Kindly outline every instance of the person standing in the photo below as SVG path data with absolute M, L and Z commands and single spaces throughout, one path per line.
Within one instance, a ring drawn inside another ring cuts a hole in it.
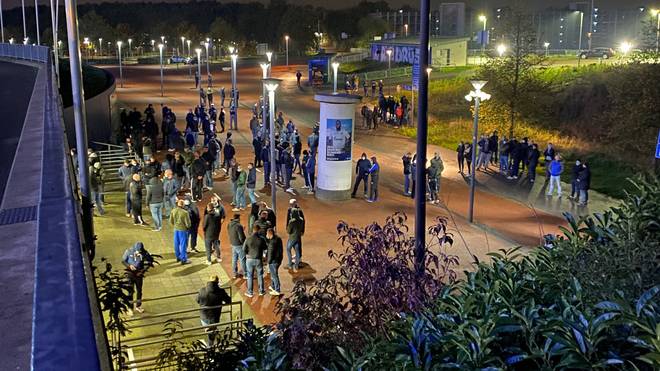
M 499 167 L 500 173 L 506 175 L 508 171 L 508 167 L 510 151 L 510 144 L 506 137 L 503 137 L 499 144 Z
M 246 258 L 247 278 L 247 288 L 246 297 L 253 297 L 253 279 L 256 270 L 259 292 L 259 296 L 263 296 L 265 294 L 263 273 L 263 256 L 267 249 L 266 241 L 259 234 L 259 226 L 254 224 L 251 236 L 246 239 L 243 249 Z
M 123 164 L 118 170 L 118 175 L 122 183 L 125 194 L 125 206 L 126 216 L 129 217 L 131 216 L 131 206 L 130 191 L 129 187 L 133 172 L 132 167 L 128 159 L 126 159 Z
M 237 123 L 237 109 L 233 101 L 230 107 L 230 130 L 238 130 Z
M 103 200 L 104 175 L 104 171 L 102 167 L 100 162 L 96 162 L 91 166 L 89 166 L 89 170 L 90 174 L 89 176 L 92 198 L 95 205 L 99 214 L 100 215 L 104 215 Z
M 132 174 L 132 180 L 129 185 L 131 202 L 131 209 L 132 215 L 134 219 L 134 225 L 138 225 L 147 226 L 142 217 L 142 185 L 141 178 L 139 174 Z
M 177 261 L 183 265 L 189 263 L 187 256 L 187 249 L 189 230 L 191 226 L 191 219 L 188 211 L 184 209 L 185 205 L 183 200 L 177 200 L 177 207 L 170 213 L 170 222 L 174 229 L 174 250 Z
M 350 197 L 355 198 L 357 190 L 359 186 L 360 182 L 363 182 L 364 188 L 364 197 L 367 198 L 368 196 L 368 186 L 369 170 L 371 167 L 371 162 L 367 158 L 366 153 L 362 153 L 361 158 L 357 161 L 355 171 L 356 176 L 355 183 Z
M 404 195 L 406 196 L 410 195 L 411 175 L 411 168 L 412 156 L 410 152 L 407 152 L 402 158 L 403 169 L 404 181 Z
M 224 160 L 224 164 L 225 172 L 227 172 L 231 163 L 235 156 L 236 152 L 232 140 L 228 138 L 225 143 L 225 145 L 223 149 Z
M 219 237 L 221 230 L 221 225 L 225 217 L 224 210 L 221 205 L 220 213 L 217 212 L 213 203 L 209 203 L 206 208 L 203 227 L 206 256 L 206 264 L 210 266 L 213 262 L 212 255 L 214 253 L 219 263 L 222 262 Z
M 223 87 L 225 86 L 221 87 L 220 92 L 221 103 L 221 107 L 224 107 L 224 104 L 226 96 L 225 87 Z M 223 126 L 223 131 L 224 129 L 224 124 Z
M 462 140 L 457 147 L 456 151 L 457 153 L 457 161 L 459 170 L 457 171 L 462 174 L 463 174 L 464 170 L 465 156 L 465 144 Z
M 157 232 L 162 230 L 163 209 L 164 191 L 164 187 L 163 183 L 158 176 L 155 176 L 150 179 L 150 186 L 147 190 L 147 203 L 149 207 L 154 225 L 153 231 Z
M 271 280 L 271 285 L 269 286 L 269 290 L 270 295 L 275 296 L 281 295 L 281 289 L 278 270 L 283 260 L 283 244 L 282 240 L 275 232 L 273 228 L 268 228 L 266 234 L 266 238 L 268 246 L 266 259 L 269 269 Z
M 206 331 L 208 335 L 208 347 L 213 347 L 216 334 L 216 327 L 211 325 L 219 323 L 222 311 L 222 305 L 227 305 L 231 304 L 231 298 L 224 289 L 219 286 L 219 279 L 217 275 L 211 275 L 211 276 L 205 287 L 200 289 L 197 296 L 197 302 L 200 306 L 200 321 L 203 326 L 207 326 Z
M 133 309 L 128 310 L 129 315 L 132 315 L 134 310 L 139 313 L 145 312 L 141 305 L 142 303 L 142 292 L 144 276 L 146 272 L 154 263 L 153 257 L 151 255 L 144 247 L 143 242 L 137 242 L 134 246 L 124 251 L 122 258 L 122 263 L 126 269 L 126 277 L 130 284 L 130 292 L 131 300 L 133 300 L 133 293 L 137 294 L 133 303 Z
M 438 196 L 440 192 L 441 181 L 441 175 L 444 170 L 444 164 L 438 152 L 436 152 L 430 162 L 430 166 L 431 170 L 428 174 L 429 189 L 431 196 L 431 204 L 437 204 L 440 202 Z M 433 188 L 430 186 L 433 185 Z
M 309 183 L 309 187 L 308 194 L 313 194 L 315 189 L 315 178 L 316 160 L 314 156 L 310 153 L 307 160 L 304 165 L 307 173 L 307 182 Z
M 301 80 L 302 74 L 299 69 L 296 73 L 296 77 L 297 83 L 298 88 L 301 88 Z
M 550 163 L 549 167 L 550 175 L 550 183 L 548 189 L 547 196 L 552 196 L 554 188 L 557 187 L 557 193 L 558 197 L 562 197 L 561 186 L 561 181 L 560 177 L 563 170 L 563 166 L 559 154 L 556 154 L 554 160 Z
M 578 206 L 586 206 L 588 201 L 588 191 L 590 188 L 590 182 L 591 174 L 590 169 L 586 161 L 582 163 L 582 168 L 578 175 L 577 179 L 577 183 L 579 191 L 579 201 Z
M 468 170 L 468 174 L 469 176 L 472 172 L 472 146 L 470 143 L 466 143 L 465 146 L 464 158 L 466 162 Z
M 571 194 L 568 199 L 578 199 L 579 193 L 578 183 L 577 180 L 582 169 L 582 164 L 580 160 L 581 159 L 577 159 L 574 166 L 573 166 L 571 174 Z M 547 172 L 549 170 L 549 166 L 545 167 Z
M 548 143 L 546 148 L 543 153 L 544 159 L 544 165 L 546 169 L 546 181 L 549 180 L 550 176 L 549 169 L 549 164 L 551 163 L 555 156 L 555 151 L 554 147 L 552 143 Z
M 195 71 L 194 79 L 195 81 L 195 88 L 196 90 L 199 86 L 200 81 L 200 77 L 197 71 Z M 197 63 L 200 63 L 200 61 L 197 61 Z
M 489 138 L 489 148 L 491 153 L 490 162 L 491 164 L 495 165 L 497 164 L 498 156 L 498 151 L 499 139 L 497 131 L 494 131 L 492 135 Z
M 302 254 L 302 236 L 304 235 L 305 227 L 305 221 L 299 208 L 292 208 L 290 214 L 289 220 L 287 224 L 287 231 L 288 237 L 287 246 L 288 268 L 294 270 L 292 271 L 297 272 L 300 266 Z M 291 252 L 292 247 L 295 251 L 295 257 L 292 257 Z
M 540 153 L 538 149 L 538 145 L 534 143 L 529 153 L 528 158 L 528 178 L 530 183 L 534 183 L 536 176 L 536 169 L 539 163 Z
M 246 238 L 244 228 L 240 222 L 240 214 L 235 214 L 227 227 L 230 244 L 232 248 L 232 271 L 234 280 L 239 277 L 238 264 L 239 260 L 241 267 L 242 273 L 239 273 L 244 276 L 246 273 L 246 259 L 243 248 Z
M 198 253 L 197 244 L 198 231 L 201 220 L 199 210 L 196 204 L 191 202 L 189 199 L 185 199 L 184 204 L 186 211 L 188 211 L 190 217 L 191 225 L 189 229 L 190 243 L 190 250 L 193 252 Z
M 253 163 L 249 163 L 247 169 L 247 175 L 246 186 L 248 194 L 250 200 L 250 204 L 253 204 L 257 202 L 256 197 L 255 191 L 257 178 L 256 169 Z
M 377 201 L 378 197 L 378 192 L 379 170 L 379 165 L 375 156 L 371 156 L 371 161 L 372 165 L 368 172 L 370 179 L 370 196 L 367 202 L 373 202 Z
M 241 165 L 237 165 L 236 193 L 235 201 L 236 205 L 232 211 L 236 212 L 237 211 L 241 211 L 245 210 L 246 206 L 245 192 L 247 181 L 247 176 L 246 172 L 242 169 Z
M 164 174 L 163 184 L 164 210 L 164 217 L 169 218 L 170 213 L 176 206 L 176 199 L 177 195 L 180 185 L 177 179 L 173 176 L 173 171 L 168 169 Z

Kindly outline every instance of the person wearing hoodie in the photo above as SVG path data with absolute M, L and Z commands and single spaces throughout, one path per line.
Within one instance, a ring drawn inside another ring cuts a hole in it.
M 238 278 L 239 273 L 237 265 L 240 259 L 242 273 L 239 274 L 245 275 L 246 269 L 246 259 L 243 250 L 243 246 L 246 238 L 244 228 L 240 222 L 240 214 L 234 214 L 227 228 L 230 244 L 232 248 L 232 271 L 234 279 Z
M 356 175 L 355 182 L 351 196 L 351 197 L 355 199 L 357 190 L 361 182 L 363 182 L 364 190 L 364 197 L 367 198 L 368 196 L 368 187 L 369 171 L 371 167 L 371 162 L 367 158 L 366 153 L 362 153 L 361 157 L 357 162 L 355 172 Z
M 538 145 L 534 143 L 531 148 L 528 154 L 528 178 L 530 183 L 534 183 L 536 176 L 536 169 L 538 165 L 540 156 L 540 152 L 538 149 Z
M 146 250 L 142 242 L 137 242 L 134 246 L 125 250 L 122 257 L 122 263 L 126 269 L 125 273 L 126 277 L 130 284 L 130 292 L 131 300 L 133 300 L 133 296 L 135 293 L 136 295 L 135 301 L 133 301 L 133 310 L 143 314 L 144 311 L 141 306 L 142 302 L 142 291 L 144 276 L 147 270 L 154 265 L 154 260 L 150 253 Z M 133 315 L 133 311 L 129 309 L 129 315 Z
M 275 232 L 272 228 L 268 228 L 266 234 L 266 240 L 268 245 L 267 252 L 266 261 L 268 265 L 271 278 L 271 286 L 269 286 L 270 291 L 269 293 L 273 296 L 277 296 L 281 295 L 281 289 L 278 271 L 283 259 L 283 245 L 282 240 Z
M 571 174 L 571 195 L 568 197 L 571 199 L 577 199 L 579 195 L 579 190 L 577 181 L 579 174 L 582 170 L 582 164 L 580 160 L 581 159 L 577 159 L 574 166 L 573 166 Z M 549 165 L 548 168 L 549 170 Z
M 194 152 L 194 160 L 191 165 L 192 187 L 192 195 L 194 201 L 200 201 L 202 198 L 204 183 L 203 183 L 205 175 L 207 171 L 207 167 L 206 163 L 200 156 L 200 152 Z
M 256 270 L 259 291 L 259 295 L 262 296 L 265 294 L 263 273 L 263 256 L 267 249 L 267 244 L 264 238 L 259 233 L 259 226 L 254 224 L 251 236 L 246 239 L 243 249 L 246 259 L 247 290 L 246 295 L 248 297 L 253 297 L 253 277 Z
M 588 199 L 588 191 L 590 187 L 591 174 L 590 169 L 586 161 L 582 163 L 582 168 L 578 175 L 577 180 L 577 186 L 579 190 L 579 201 L 578 206 L 586 206 Z
M 373 202 L 377 201 L 378 197 L 378 192 L 379 172 L 380 170 L 379 165 L 375 156 L 371 156 L 371 162 L 372 164 L 368 172 L 370 179 L 370 196 L 367 202 Z
M 134 225 L 140 225 L 147 226 L 142 217 L 142 183 L 141 178 L 139 174 L 132 174 L 132 180 L 129 185 L 130 194 L 131 202 L 131 209 L 132 215 L 134 219 Z
M 100 162 L 95 162 L 94 165 L 89 166 L 89 176 L 91 191 L 92 199 L 98 211 L 99 215 L 104 215 L 105 211 L 103 207 L 103 198 L 104 176 L 104 171 L 102 167 Z
M 150 186 L 147 190 L 147 203 L 149 206 L 153 221 L 154 225 L 153 231 L 161 231 L 162 227 L 162 223 L 163 215 L 164 188 L 163 183 L 157 175 L 149 180 Z
M 253 204 L 257 202 L 255 191 L 257 178 L 256 169 L 253 163 L 249 163 L 247 169 L 247 175 L 246 186 L 248 194 L 250 200 L 250 204 Z
M 560 176 L 563 171 L 563 167 L 560 156 L 559 154 L 556 154 L 554 160 L 549 164 L 550 182 L 548 189 L 547 196 L 552 196 L 554 188 L 557 187 L 557 193 L 558 197 L 562 197 L 561 186 L 561 181 Z
M 206 257 L 206 264 L 209 265 L 213 264 L 212 255 L 214 253 L 218 261 L 221 262 L 220 238 L 221 226 L 225 217 L 224 210 L 220 204 L 220 212 L 217 211 L 213 203 L 209 203 L 206 208 L 204 218 L 204 222 L 203 226 Z
M 302 237 L 305 231 L 305 221 L 299 209 L 294 207 L 291 211 L 291 215 L 287 225 L 287 231 L 288 237 L 287 246 L 288 268 L 294 270 L 292 271 L 297 272 L 300 266 L 302 254 Z M 291 248 L 295 249 L 295 258 L 292 257 L 291 252 Z
M 170 213 L 176 206 L 176 201 L 177 195 L 180 185 L 178 181 L 174 176 L 172 170 L 166 170 L 164 174 L 163 183 L 163 190 L 164 212 L 164 217 L 169 218 Z
M 187 258 L 187 247 L 189 230 L 191 225 L 190 214 L 185 208 L 184 200 L 177 200 L 177 207 L 170 213 L 170 222 L 173 226 L 174 230 L 174 249 L 177 262 L 181 262 L 181 264 L 188 264 L 189 262 Z
M 197 205 L 189 199 L 184 199 L 185 210 L 189 213 L 191 224 L 188 232 L 190 239 L 190 250 L 193 252 L 200 252 L 197 248 L 197 243 L 198 231 L 201 220 L 200 213 Z
M 235 199 L 236 206 L 231 210 L 235 212 L 245 210 L 246 207 L 245 192 L 247 181 L 247 173 L 243 170 L 241 165 L 237 165 L 236 193 Z
M 219 279 L 217 275 L 211 275 L 205 287 L 200 289 L 197 296 L 197 302 L 200 306 L 200 321 L 202 326 L 211 326 L 205 329 L 208 335 L 208 347 L 213 347 L 216 335 L 215 331 L 216 327 L 210 325 L 217 324 L 220 320 L 222 309 L 222 305 L 229 305 L 231 302 L 231 298 L 224 289 L 219 286 Z

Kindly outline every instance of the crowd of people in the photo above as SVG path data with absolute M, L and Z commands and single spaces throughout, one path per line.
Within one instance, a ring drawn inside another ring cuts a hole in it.
M 556 190 L 557 197 L 562 197 L 561 175 L 564 171 L 564 164 L 561 154 L 557 152 L 552 143 L 548 143 L 542 153 L 537 143 L 526 137 L 519 140 L 515 137 L 509 138 L 505 137 L 499 138 L 496 130 L 490 135 L 481 135 L 477 143 L 474 168 L 478 171 L 488 171 L 491 164 L 495 169 L 509 180 L 525 179 L 530 183 L 535 183 L 538 167 L 542 166 L 545 171 L 545 181 L 548 185 L 546 195 L 552 197 Z M 588 201 L 588 192 L 591 180 L 591 172 L 587 162 L 577 159 L 571 173 L 571 194 L 569 198 L 578 202 L 578 206 L 585 206 Z M 473 150 L 472 143 L 461 141 L 456 150 L 459 173 L 466 174 L 465 164 L 467 163 L 467 175 L 471 175 Z
M 381 86 L 377 97 L 377 102 L 370 108 L 368 104 L 364 104 L 361 108 L 360 112 L 363 124 L 363 129 L 370 130 L 376 130 L 380 125 L 385 124 L 394 127 L 405 126 L 410 123 L 411 106 L 407 97 L 403 95 L 398 99 L 392 96 L 385 96 L 382 92 L 382 86 Z

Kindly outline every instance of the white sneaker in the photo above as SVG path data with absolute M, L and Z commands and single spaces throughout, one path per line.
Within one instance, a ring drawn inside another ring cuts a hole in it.
M 245 297 L 246 296 L 250 298 L 252 298 L 254 295 L 250 293 L 245 293 Z
M 209 266 L 213 264 L 211 261 L 205 260 L 205 264 Z

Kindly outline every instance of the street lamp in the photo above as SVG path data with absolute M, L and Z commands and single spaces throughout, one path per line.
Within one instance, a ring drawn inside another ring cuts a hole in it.
M 130 38 L 128 39 L 129 49 L 129 55 L 132 56 L 132 39 Z
M 262 84 L 262 122 L 265 127 L 266 123 L 266 90 L 265 81 L 268 77 L 268 71 L 269 67 L 270 67 L 268 63 L 261 63 L 260 66 L 262 70 L 262 79 L 263 77 L 264 81 Z
M 391 78 L 391 58 L 393 51 L 392 49 L 388 49 L 387 48 L 386 53 L 388 57 L 388 72 L 387 74 L 388 78 Z
M 651 14 L 655 17 L 657 18 L 656 25 L 656 50 L 655 48 L 656 53 L 657 53 L 659 49 L 660 33 L 660 10 L 656 9 L 651 9 Z
M 181 55 L 185 54 L 185 39 L 187 39 L 183 36 L 180 37 L 182 45 L 182 50 Z
M 504 44 L 499 44 L 496 49 L 500 57 L 502 57 L 506 51 L 507 48 L 506 47 Z
M 233 54 L 235 49 L 236 48 L 232 45 L 231 44 L 228 48 L 230 54 Z
M 238 53 L 236 49 L 232 48 L 231 60 L 232 64 L 231 76 L 232 78 L 232 95 L 231 93 L 232 104 L 234 105 L 235 119 L 236 130 L 238 130 L 238 112 L 237 91 L 237 72 L 236 74 Z M 231 126 L 231 120 L 230 122 L 230 128 Z M 271 157 L 271 161 L 272 159 L 275 157 Z
M 186 55 L 190 56 L 191 54 L 191 41 L 192 40 L 188 39 L 186 41 L 188 49 L 188 54 Z
M 288 68 L 289 64 L 289 41 L 290 37 L 287 35 L 285 35 L 285 42 L 286 60 L 286 65 Z
M 123 87 L 123 73 L 122 66 L 121 51 L 122 41 L 117 41 L 118 53 L 119 68 L 120 76 L 120 87 L 124 88 Z
M 625 41 L 621 43 L 620 48 L 620 49 L 624 56 L 625 56 L 631 51 L 633 46 L 630 42 L 626 41 Z
M 152 39 L 150 42 L 152 47 L 152 52 L 155 52 L 155 40 Z
M 472 156 L 470 186 L 469 208 L 468 215 L 468 219 L 471 224 L 473 221 L 474 199 L 476 181 L 476 154 L 478 130 L 478 123 L 479 107 L 480 101 L 484 101 L 490 99 L 490 95 L 480 90 L 486 85 L 487 81 L 477 80 L 472 80 L 471 83 L 475 90 L 471 91 L 465 98 L 468 102 L 474 101 L 474 122 L 473 127 L 472 150 Z
M 266 53 L 267 58 L 269 65 L 270 63 L 269 70 L 269 76 L 267 77 L 271 77 L 272 71 L 272 57 L 273 53 L 269 51 L 267 52 Z
M 405 33 L 404 33 L 407 38 L 408 34 L 408 24 L 404 24 L 404 29 Z
M 333 62 L 332 64 L 334 80 L 333 89 L 333 94 L 337 94 L 337 80 L 338 68 L 340 64 L 337 62 Z
M 582 58 L 582 54 L 581 56 L 582 50 L 582 45 L 583 27 L 584 13 L 580 11 L 579 10 L 580 15 L 579 30 L 578 52 L 578 66 L 580 65 L 580 61 Z
M 99 43 L 99 55 L 102 55 L 102 38 L 100 38 L 98 39 Z
M 158 45 L 160 57 L 160 83 L 161 97 L 163 97 L 163 49 L 164 45 L 162 44 L 160 44 Z
M 481 40 L 482 44 L 482 51 L 481 53 L 483 59 L 483 57 L 485 52 L 486 40 L 486 33 L 487 17 L 484 15 L 480 15 L 478 19 L 483 23 L 483 27 Z
M 210 75 L 209 55 L 209 43 L 208 41 L 204 43 L 204 44 L 206 51 L 206 62 L 207 76 Z
M 549 41 L 544 43 L 545 52 L 545 56 L 548 57 L 549 51 L 548 53 L 548 49 L 550 45 Z
M 269 126 L 270 156 L 271 164 L 275 163 L 274 158 L 275 160 L 275 129 L 274 125 L 275 107 L 275 92 L 279 84 L 283 80 L 272 78 L 267 78 L 262 81 L 264 81 L 264 85 L 268 93 L 269 105 Z M 270 176 L 272 203 L 272 209 L 276 214 L 276 166 L 271 165 L 270 170 Z

